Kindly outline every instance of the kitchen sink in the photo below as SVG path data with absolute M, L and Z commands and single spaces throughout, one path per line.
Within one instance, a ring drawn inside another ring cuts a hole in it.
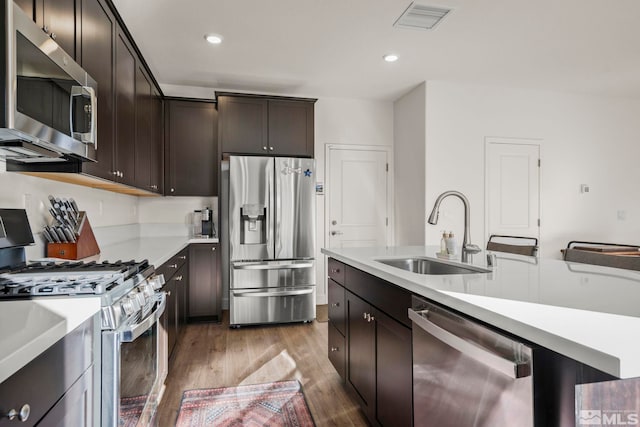
M 417 257 L 412 257 L 408 258 L 403 258 L 380 260 L 375 260 L 378 262 L 414 273 L 430 275 L 442 275 L 465 274 L 488 273 L 490 270 L 472 266 L 462 266 L 450 264 L 427 258 Z

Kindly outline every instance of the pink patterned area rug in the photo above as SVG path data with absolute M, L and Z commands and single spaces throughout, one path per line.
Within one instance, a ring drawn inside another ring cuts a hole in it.
M 176 424 L 177 427 L 203 427 L 207 426 L 226 427 L 255 426 L 284 427 L 311 427 L 315 425 L 298 381 L 293 380 L 243 386 L 211 389 L 189 390 L 184 392 Z
M 141 415 L 148 397 L 146 394 L 141 396 L 120 398 L 120 416 L 119 427 L 134 427 L 136 426 Z

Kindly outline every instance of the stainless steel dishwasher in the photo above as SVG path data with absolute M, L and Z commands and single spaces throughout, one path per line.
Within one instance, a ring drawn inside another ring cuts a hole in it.
M 413 297 L 409 316 L 412 321 L 413 361 L 414 426 L 440 427 L 453 426 L 457 427 L 534 426 L 533 403 L 532 349 L 483 326 L 417 297 Z

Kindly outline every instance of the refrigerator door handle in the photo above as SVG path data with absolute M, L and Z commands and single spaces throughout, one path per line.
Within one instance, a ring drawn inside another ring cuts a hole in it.
M 292 269 L 297 269 L 312 268 L 314 264 L 311 262 L 296 263 L 276 264 L 265 262 L 266 263 L 254 262 L 249 263 L 233 263 L 233 270 L 269 270 Z
M 233 291 L 233 297 L 272 297 L 291 296 L 311 294 L 314 289 L 312 288 L 305 288 L 305 289 L 278 291 Z

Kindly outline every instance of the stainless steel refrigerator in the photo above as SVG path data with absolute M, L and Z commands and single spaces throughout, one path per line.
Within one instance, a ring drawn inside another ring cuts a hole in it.
M 229 283 L 230 326 L 236 327 L 241 325 L 312 321 L 315 317 L 316 284 L 315 279 L 315 163 L 313 159 L 246 156 L 230 156 L 223 164 L 223 186 L 228 186 L 223 191 L 223 216 L 222 223 L 227 229 L 223 236 L 228 242 L 228 261 L 225 275 Z

